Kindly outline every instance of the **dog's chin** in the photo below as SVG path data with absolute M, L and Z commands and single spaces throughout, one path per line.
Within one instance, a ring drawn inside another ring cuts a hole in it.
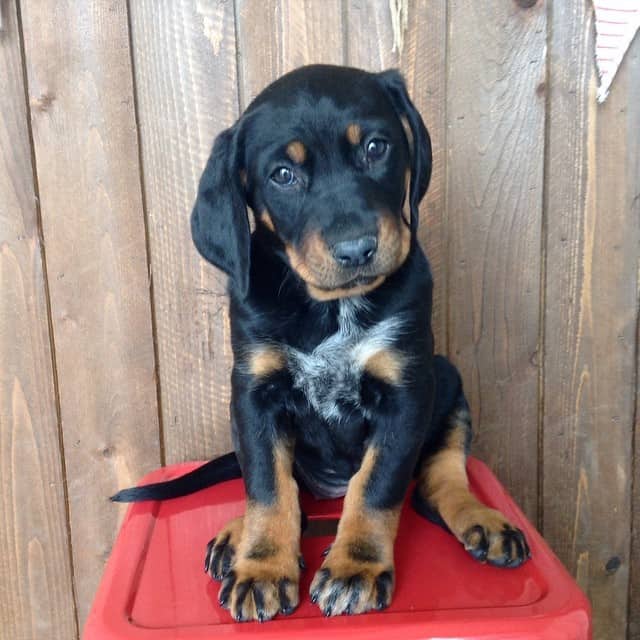
M 329 301 L 349 297 L 362 296 L 372 291 L 383 283 L 387 276 L 385 275 L 376 275 L 368 276 L 360 275 L 336 287 L 328 288 L 306 281 L 307 290 L 311 298 L 320 301 Z
M 338 288 L 343 289 L 349 289 L 362 286 L 366 287 L 374 283 L 377 279 L 381 277 L 381 274 L 377 274 L 375 275 L 360 275 L 355 277 L 340 285 Z

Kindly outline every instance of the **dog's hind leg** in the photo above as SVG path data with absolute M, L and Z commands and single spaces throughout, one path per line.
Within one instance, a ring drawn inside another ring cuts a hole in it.
M 426 517 L 443 525 L 459 540 L 474 558 L 501 567 L 517 567 L 530 557 L 529 549 L 523 533 L 509 522 L 501 513 L 482 504 L 470 491 L 466 469 L 466 459 L 471 439 L 471 422 L 467 403 L 463 393 L 459 375 L 454 366 L 441 356 L 436 358 L 437 385 L 439 400 L 446 399 L 448 406 L 436 406 L 433 418 L 441 423 L 433 425 L 436 431 L 435 445 L 427 446 L 419 464 L 417 482 L 413 497 L 413 504 L 417 511 Z

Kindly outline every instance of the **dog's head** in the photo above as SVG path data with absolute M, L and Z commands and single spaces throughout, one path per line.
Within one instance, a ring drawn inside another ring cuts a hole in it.
M 350 68 L 318 65 L 296 69 L 268 86 L 252 103 L 235 125 L 219 134 L 201 180 L 191 220 L 193 240 L 203 257 L 229 274 L 238 295 L 245 296 L 249 286 L 250 230 L 246 207 L 252 208 L 257 224 L 294 271 L 305 282 L 309 295 L 321 301 L 370 292 L 406 261 L 418 222 L 418 204 L 426 192 L 431 172 L 431 145 L 424 123 L 409 98 L 402 76 L 394 70 L 376 74 Z

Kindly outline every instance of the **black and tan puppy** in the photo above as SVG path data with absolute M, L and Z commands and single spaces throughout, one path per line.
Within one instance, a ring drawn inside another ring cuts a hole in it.
M 234 360 L 231 409 L 233 438 L 248 497 L 245 516 L 232 522 L 208 545 L 205 569 L 222 583 L 219 600 L 239 620 L 264 620 L 293 611 L 299 601 L 300 514 L 298 484 L 321 496 L 346 496 L 336 538 L 311 586 L 311 597 L 327 616 L 386 608 L 394 590 L 394 544 L 401 504 L 413 475 L 418 477 L 413 503 L 420 512 L 446 526 L 475 558 L 500 566 L 516 567 L 530 555 L 524 536 L 499 513 L 481 504 L 470 494 L 464 465 L 472 430 L 458 372 L 444 357 L 434 356 L 431 322 L 432 280 L 428 262 L 417 242 L 418 206 L 427 189 L 432 165 L 429 135 L 396 70 L 376 74 L 343 67 L 311 66 L 292 71 L 269 86 L 257 97 L 234 126 L 219 135 L 202 177 L 192 219 L 193 240 L 204 258 L 228 273 Z M 234 459 L 227 455 L 172 483 L 121 492 L 116 498 L 126 500 L 178 496 L 236 474 Z M 255 231 L 250 234 L 248 207 L 255 215 Z

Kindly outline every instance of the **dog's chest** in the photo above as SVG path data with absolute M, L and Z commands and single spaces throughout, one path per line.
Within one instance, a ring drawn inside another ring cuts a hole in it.
M 364 327 L 358 318 L 358 314 L 366 311 L 359 302 L 351 300 L 341 301 L 338 319 L 338 330 L 319 344 L 309 353 L 289 347 L 288 352 L 288 360 L 293 379 L 294 387 L 303 392 L 309 403 L 322 418 L 333 422 L 338 421 L 358 411 L 366 415 L 366 409 L 362 407 L 360 393 L 362 375 L 368 360 L 377 353 L 392 346 L 402 329 L 403 321 L 402 316 L 392 316 L 372 326 Z

